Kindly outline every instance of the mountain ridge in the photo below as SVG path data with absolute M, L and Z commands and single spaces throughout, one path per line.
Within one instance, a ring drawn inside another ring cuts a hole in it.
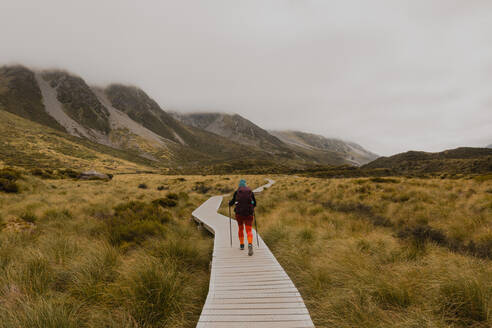
M 271 133 L 238 114 L 208 113 L 191 115 L 167 112 L 141 88 L 115 83 L 102 88 L 88 85 L 82 77 L 61 69 L 35 70 L 20 65 L 0 67 L 0 107 L 18 116 L 57 130 L 107 146 L 127 151 L 152 161 L 161 161 L 167 165 L 197 167 L 231 161 L 243 160 L 276 163 L 299 168 L 308 165 L 326 165 L 359 164 L 344 153 L 335 150 L 312 147 L 311 149 L 287 143 Z
M 362 169 L 391 169 L 394 173 L 401 174 L 424 174 L 443 172 L 482 174 L 492 172 L 492 149 L 486 148 L 464 147 L 446 150 L 439 152 L 409 151 L 391 156 L 387 157 L 381 157 L 363 166 Z
M 334 152 L 344 154 L 346 160 L 357 166 L 365 164 L 379 157 L 379 156 L 364 149 L 363 147 L 356 143 L 334 138 L 328 138 L 321 135 L 293 130 L 282 130 L 278 131 L 270 130 L 269 132 L 284 142 L 304 148 L 311 149 L 315 149 Z
M 184 113 L 171 112 L 172 115 L 186 124 L 201 128 L 213 133 L 218 134 L 242 144 L 254 146 L 267 150 L 275 154 L 283 156 L 290 156 L 301 161 L 311 161 L 318 164 L 323 164 L 340 165 L 345 164 L 360 165 L 368 161 L 361 156 L 362 161 L 357 161 L 361 158 L 354 159 L 354 156 L 347 151 L 341 152 L 335 148 L 307 146 L 295 143 L 284 136 L 286 132 L 282 131 L 269 131 L 264 129 L 247 119 L 238 114 L 231 114 L 211 112 L 194 113 L 182 114 Z M 378 156 L 367 151 L 357 144 L 338 140 L 338 143 L 343 144 L 346 149 L 349 148 L 357 149 L 364 154 L 371 154 L 365 157 L 375 158 Z M 311 135 L 307 133 L 297 132 L 304 135 Z

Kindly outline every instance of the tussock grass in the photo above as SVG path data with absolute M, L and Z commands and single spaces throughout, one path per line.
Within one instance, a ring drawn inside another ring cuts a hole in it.
M 216 190 L 220 188 L 233 189 L 239 180 L 237 176 L 190 176 L 182 177 L 146 174 L 118 175 L 108 182 L 61 179 L 56 175 L 51 178 L 26 174 L 19 182 L 22 192 L 18 194 L 0 193 L 0 216 L 5 224 L 0 229 L 0 327 L 147 327 L 195 327 L 208 291 L 210 262 L 213 243 L 210 235 L 197 229 L 195 224 L 189 220 L 192 211 L 209 197 L 193 189 L 199 181 Z M 253 185 L 258 185 L 264 177 L 245 177 Z M 164 185 L 170 187 L 165 195 L 156 188 Z M 140 184 L 147 184 L 147 189 L 136 188 Z
M 277 182 L 272 188 L 257 196 L 259 204 L 257 211 L 259 229 L 265 241 L 298 287 L 317 327 L 491 327 L 492 296 L 491 229 L 492 221 L 490 181 L 433 179 L 388 178 L 368 179 L 339 179 L 333 180 L 292 177 L 277 177 Z

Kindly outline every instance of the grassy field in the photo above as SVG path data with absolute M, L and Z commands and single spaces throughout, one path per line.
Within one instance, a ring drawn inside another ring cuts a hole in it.
M 386 178 L 342 179 L 322 179 L 287 176 L 272 176 L 278 183 L 257 197 L 259 204 L 257 211 L 260 233 L 299 289 L 317 327 L 490 327 L 492 323 L 492 266 L 491 262 L 492 222 L 492 181 L 486 177 L 466 180 Z M 213 238 L 190 221 L 191 212 L 211 195 L 230 193 L 236 186 L 239 176 L 171 176 L 135 174 L 116 175 L 112 181 L 47 180 L 25 175 L 16 181 L 20 193 L 0 193 L 0 327 L 195 327 L 207 292 Z M 245 176 L 252 188 L 263 184 L 266 176 Z
M 492 179 L 459 180 L 387 178 L 359 179 L 324 179 L 280 177 L 274 186 L 258 197 L 258 219 L 260 233 L 299 289 L 317 327 L 492 327 Z
M 234 187 L 236 178 L 223 177 L 138 175 L 121 175 L 108 182 L 97 181 L 45 180 L 26 175 L 17 181 L 21 192 L 17 194 L 0 193 L 0 221 L 3 229 L 0 233 L 0 327 L 195 327 L 207 293 L 212 245 L 212 236 L 198 229 L 190 219 L 192 211 L 211 195 L 228 192 Z

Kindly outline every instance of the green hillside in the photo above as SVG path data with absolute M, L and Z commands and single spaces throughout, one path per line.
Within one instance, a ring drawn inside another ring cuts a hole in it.
M 90 169 L 108 170 L 117 172 L 150 170 L 155 163 L 140 157 L 136 153 L 126 152 L 92 142 L 86 139 L 71 136 L 65 133 L 33 122 L 12 114 L 0 108 L 0 164 L 10 166 L 16 166 L 28 168 L 70 168 L 83 170 Z

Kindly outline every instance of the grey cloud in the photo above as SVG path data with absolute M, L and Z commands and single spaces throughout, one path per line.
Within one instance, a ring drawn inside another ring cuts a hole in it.
M 492 3 L 488 1 L 432 0 L 357 0 L 247 0 L 164 0 L 48 1 L 2 0 L 0 14 L 0 63 L 18 62 L 37 67 L 61 67 L 77 73 L 93 84 L 120 82 L 139 85 L 168 109 L 187 111 L 216 111 L 237 112 L 266 128 L 279 129 L 298 129 L 353 140 L 380 154 L 388 154 L 414 149 L 434 151 L 462 145 L 483 146 L 492 142 L 492 33 Z

